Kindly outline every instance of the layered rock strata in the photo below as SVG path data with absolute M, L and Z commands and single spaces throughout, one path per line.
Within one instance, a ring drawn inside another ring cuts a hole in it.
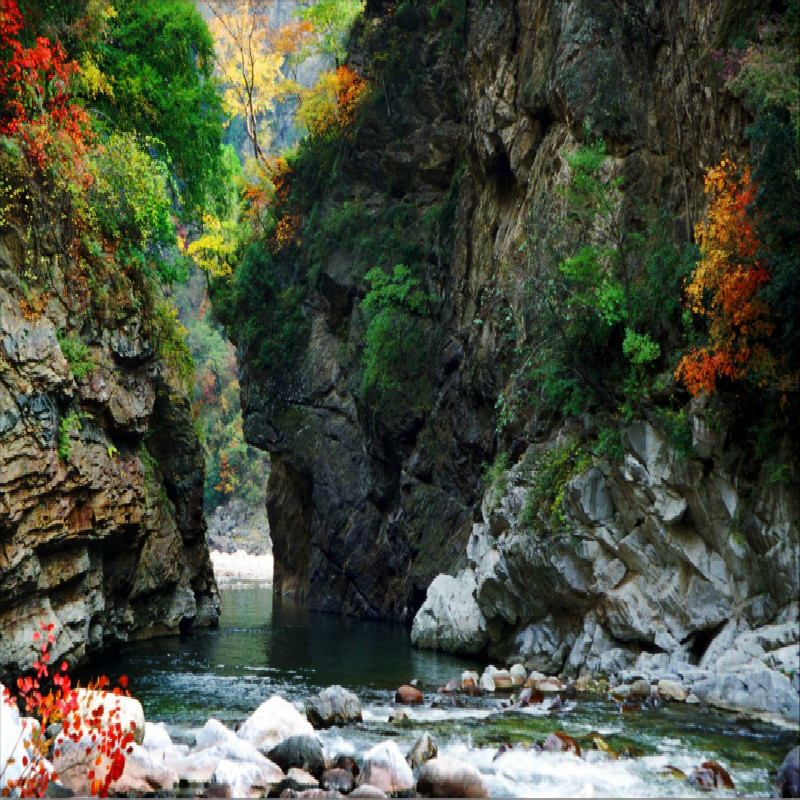
M 117 643 L 217 623 L 219 601 L 208 552 L 202 508 L 204 466 L 187 399 L 174 389 L 150 342 L 140 334 L 141 321 L 135 316 L 117 330 L 76 331 L 81 319 L 71 311 L 70 286 L 66 284 L 56 255 L 49 260 L 51 287 L 46 305 L 35 311 L 27 304 L 22 265 L 25 255 L 18 239 L 12 234 L 0 239 L 0 674 L 8 675 L 30 666 L 34 658 L 31 635 L 41 621 L 54 622 L 56 640 L 49 650 L 53 658 L 80 662 Z M 61 347 L 70 337 L 73 342 L 88 340 L 77 378 Z

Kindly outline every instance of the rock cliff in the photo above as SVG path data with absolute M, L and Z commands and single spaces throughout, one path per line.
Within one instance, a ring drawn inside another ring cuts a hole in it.
M 245 437 L 272 454 L 267 504 L 276 562 L 276 589 L 306 597 L 314 608 L 411 620 L 437 574 L 461 572 L 436 578 L 414 629 L 419 644 L 475 652 L 483 649 L 553 670 L 577 671 L 615 652 L 623 666 L 643 651 L 698 658 L 731 617 L 755 627 L 776 618 L 798 589 L 796 482 L 770 483 L 765 474 L 740 481 L 741 458 L 724 435 L 703 450 L 703 414 L 696 413 L 695 458 L 676 458 L 654 418 L 627 427 L 624 465 L 597 460 L 569 485 L 564 512 L 573 537 L 538 541 L 519 524 L 519 508 L 481 513 L 484 468 L 501 448 L 518 457 L 559 440 L 558 425 L 532 411 L 511 420 L 500 437 L 495 410 L 507 384 L 518 333 L 526 318 L 524 248 L 555 235 L 547 223 L 547 199 L 559 196 L 567 170 L 564 156 L 585 141 L 587 126 L 606 142 L 610 168 L 642 203 L 659 203 L 675 221 L 675 235 L 687 239 L 703 205 L 702 172 L 724 153 L 744 154 L 747 112 L 714 78 L 708 53 L 735 22 L 738 4 L 649 2 L 573 4 L 561 0 L 402 4 L 397 9 L 373 0 L 353 41 L 352 61 L 364 69 L 380 89 L 332 190 L 304 235 L 312 238 L 356 202 L 365 210 L 355 225 L 378 227 L 385 242 L 399 240 L 388 266 L 403 261 L 403 247 L 413 245 L 425 271 L 422 282 L 439 300 L 424 332 L 425 348 L 415 390 L 389 400 L 358 389 L 366 321 L 359 305 L 367 290 L 361 244 L 343 235 L 324 254 L 303 306 L 310 332 L 296 359 L 278 374 L 259 369 L 246 336 L 239 340 Z M 401 56 L 386 55 L 386 42 L 399 39 Z M 395 71 L 379 68 L 393 56 L 403 63 Z M 510 490 L 501 509 L 521 500 Z
M 191 625 L 214 626 L 219 614 L 219 602 L 206 542 L 202 508 L 204 467 L 187 400 L 171 386 L 168 372 L 154 354 L 153 343 L 140 334 L 141 322 L 134 314 L 120 329 L 85 330 L 85 318 L 72 312 L 74 287 L 64 278 L 58 253 L 41 253 L 49 273 L 50 289 L 33 308 L 25 282 L 25 248 L 14 233 L 0 237 L 0 674 L 12 675 L 31 665 L 34 656 L 31 635 L 39 621 L 54 621 L 56 640 L 50 650 L 54 659 L 69 658 L 74 665 L 119 642 L 177 632 Z

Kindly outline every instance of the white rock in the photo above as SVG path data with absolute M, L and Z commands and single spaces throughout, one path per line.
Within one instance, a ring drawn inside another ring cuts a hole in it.
M 213 773 L 213 782 L 218 784 L 227 785 L 231 788 L 231 797 L 258 797 L 266 795 L 266 791 L 284 778 L 283 772 L 273 763 L 265 759 L 266 763 L 260 763 L 236 761 L 228 759 L 222 759 L 218 763 Z
M 463 671 L 461 675 L 461 685 L 463 689 L 465 685 L 465 682 L 472 681 L 472 685 L 477 686 L 479 681 L 480 677 L 477 672 L 473 671 Z
M 210 718 L 196 736 L 196 741 L 195 748 L 199 751 L 211 747 L 224 744 L 232 741 L 240 741 L 235 733 L 218 720 Z
M 517 663 L 510 668 L 509 672 L 516 686 L 517 685 L 523 684 L 527 678 L 527 672 L 523 664 Z
M 5 701 L 5 687 L 0 683 L 0 771 L 3 775 L 3 781 L 18 780 L 23 771 L 22 760 L 23 756 L 32 757 L 32 747 L 24 745 L 35 732 L 34 726 L 21 719 L 16 705 L 10 707 Z M 52 772 L 52 766 L 48 762 L 44 762 L 48 772 Z M 8 760 L 13 758 L 14 762 L 9 765 Z M 29 726 L 27 733 L 23 730 Z
M 153 723 L 149 721 L 145 723 L 145 731 L 142 746 L 149 751 L 167 751 L 174 747 L 174 745 L 164 723 Z
M 378 788 L 390 795 L 414 791 L 415 781 L 413 773 L 396 743 L 392 741 L 384 741 L 371 748 L 364 756 L 364 764 L 359 779 L 359 785 L 367 784 Z
M 483 614 L 475 597 L 476 581 L 474 572 L 469 569 L 461 571 L 456 578 L 449 575 L 438 575 L 428 588 L 426 600 L 415 617 L 411 634 L 412 642 L 419 647 L 471 654 L 480 652 L 490 640 Z
M 145 733 L 145 719 L 143 709 L 140 702 L 132 697 L 116 696 L 110 691 L 91 690 L 79 688 L 77 692 L 77 699 L 82 718 L 89 718 L 96 709 L 103 708 L 103 713 L 100 717 L 101 727 L 119 722 L 126 733 L 130 728 L 131 721 L 135 724 L 133 731 L 135 743 L 139 745 L 143 744 Z
M 451 757 L 438 757 L 430 760 L 421 767 L 417 786 L 421 796 L 434 797 L 490 798 L 490 795 L 485 780 L 478 770 L 473 766 Z
M 315 736 L 315 732 L 312 726 L 304 716 L 290 703 L 278 695 L 274 695 L 259 706 L 256 710 L 242 725 L 238 733 L 238 737 L 252 744 L 261 751 L 267 751 L 290 736 L 299 735 Z
M 689 692 L 682 684 L 673 680 L 663 679 L 658 682 L 658 692 L 660 696 L 679 702 L 683 702 L 687 699 Z
M 479 682 L 479 688 L 483 689 L 484 691 L 493 692 L 496 690 L 495 683 L 492 677 L 488 672 L 484 672 L 481 676 Z

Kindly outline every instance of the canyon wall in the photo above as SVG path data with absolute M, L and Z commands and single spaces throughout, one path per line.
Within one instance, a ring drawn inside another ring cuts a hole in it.
M 155 344 L 141 333 L 141 320 L 134 313 L 119 329 L 92 328 L 85 315 L 74 312 L 78 287 L 65 277 L 65 256 L 43 244 L 39 264 L 47 267 L 49 290 L 33 298 L 27 284 L 32 254 L 18 235 L 7 231 L 0 239 L 0 673 L 8 677 L 30 666 L 35 656 L 31 635 L 41 621 L 55 623 L 55 642 L 50 649 L 53 659 L 68 658 L 74 665 L 122 642 L 183 631 L 192 625 L 215 626 L 219 615 L 219 601 L 206 543 L 203 510 L 203 462 L 187 398 L 175 386 L 166 367 L 155 354 Z M 86 343 L 76 363 L 77 342 Z

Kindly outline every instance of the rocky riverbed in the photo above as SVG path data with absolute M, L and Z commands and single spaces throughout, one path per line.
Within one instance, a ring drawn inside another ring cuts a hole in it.
M 587 680 L 562 682 L 558 677 L 529 672 L 519 663 L 506 670 L 488 666 L 482 673 L 466 670 L 440 687 L 405 685 L 363 705 L 353 692 L 335 685 L 307 697 L 302 706 L 276 694 L 262 701 L 247 718 L 231 726 L 211 717 L 200 727 L 189 728 L 146 720 L 137 700 L 124 700 L 119 721 L 126 727 L 133 721 L 135 736 L 122 774 L 111 788 L 116 796 L 287 797 L 352 797 L 627 796 L 732 796 L 736 793 L 797 796 L 797 748 L 790 747 L 797 733 L 739 715 L 719 715 L 700 700 L 687 704 L 684 690 L 666 679 L 655 685 L 640 677 L 627 683 Z M 66 789 L 81 795 L 89 790 L 86 776 L 96 757 L 90 742 L 69 743 L 61 734 L 54 744 L 51 762 Z M 3 705 L 0 750 L 4 761 L 11 756 L 25 722 L 13 707 Z

